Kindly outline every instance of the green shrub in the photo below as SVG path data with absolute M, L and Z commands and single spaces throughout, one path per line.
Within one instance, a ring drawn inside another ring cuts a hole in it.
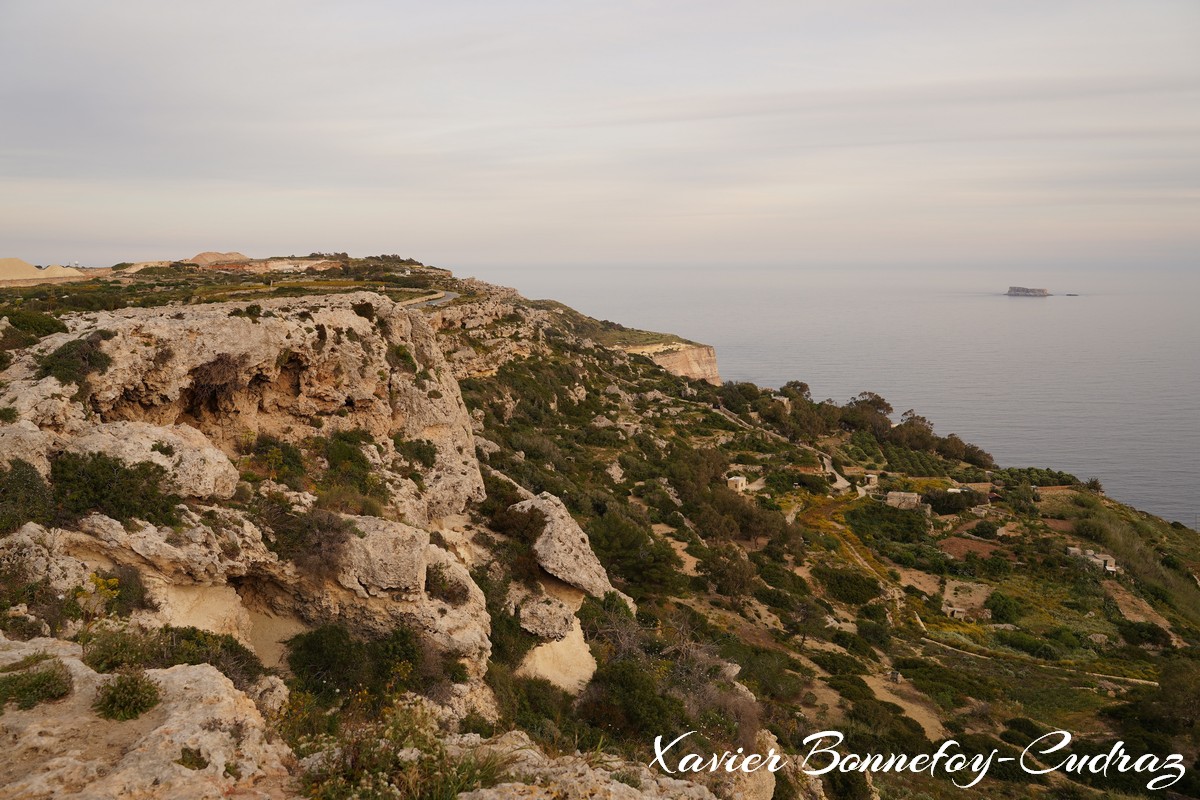
M 973 535 L 987 539 L 994 539 L 998 536 L 999 526 L 995 521 L 985 519 L 977 523 L 970 531 Z
M 0 423 L 10 424 L 16 422 L 18 418 L 18 413 L 16 409 L 10 406 L 6 406 L 4 407 L 0 407 Z
M 810 659 L 819 667 L 832 675 L 862 675 L 868 672 L 862 662 L 851 656 L 834 652 L 820 651 L 810 654 Z
M 858 536 L 868 539 L 875 537 L 902 543 L 915 543 L 924 539 L 928 531 L 928 522 L 924 515 L 914 510 L 904 510 L 885 505 L 872 500 L 868 500 L 845 513 L 846 521 Z
M 264 666 L 254 653 L 231 636 L 204 631 L 193 627 L 166 626 L 152 631 L 143 631 L 133 628 L 99 631 L 81 635 L 84 663 L 98 672 L 111 672 L 122 669 L 141 668 L 167 668 L 180 664 L 210 664 L 227 676 L 239 689 L 246 690 L 265 674 Z
M 54 514 L 54 500 L 52 491 L 34 467 L 24 460 L 14 458 L 6 469 L 0 464 L 0 536 L 13 532 L 28 522 L 47 524 L 52 521 Z
M 453 578 L 448 568 L 443 564 L 438 563 L 429 565 L 426 570 L 425 590 L 428 595 L 456 606 L 464 604 L 469 598 L 469 588 L 463 583 Z
M 812 573 L 822 584 L 831 597 L 839 601 L 852 604 L 865 604 L 881 594 L 882 590 L 878 580 L 855 570 L 835 568 L 824 565 L 819 565 L 813 568 Z
M 621 739 L 648 739 L 657 735 L 665 735 L 670 739 L 688 729 L 690 723 L 682 702 L 677 698 L 663 695 L 653 672 L 645 664 L 633 659 L 622 659 L 608 662 L 597 669 L 588 692 L 580 701 L 579 715 L 591 725 Z
M 118 459 L 102 453 L 62 453 L 52 461 L 51 475 L 58 520 L 64 523 L 72 522 L 94 511 L 121 521 L 139 518 L 157 525 L 168 525 L 178 522 L 177 505 L 181 502 L 178 496 L 165 493 L 162 488 L 167 473 L 161 466 L 146 461 L 130 466 Z
M 415 374 L 419 368 L 416 361 L 407 347 L 401 344 L 391 344 L 386 352 L 386 361 L 393 368 L 407 371 Z
M 288 500 L 281 494 L 271 494 L 256 501 L 253 508 L 255 518 L 270 529 L 272 536 L 266 538 L 266 545 L 282 559 L 292 561 L 303 567 L 314 569 L 327 566 L 345 542 L 356 530 L 351 522 L 328 510 L 316 508 L 303 512 L 294 512 Z
M 1001 624 L 1009 624 L 1016 623 L 1027 610 L 1025 603 L 1015 598 L 998 591 L 994 591 L 985 602 L 984 607 L 992 612 L 992 621 Z
M 201 770 L 205 769 L 209 766 L 209 762 L 202 754 L 198 748 L 182 747 L 180 758 L 174 762 L 190 770 Z
M 55 333 L 65 333 L 69 329 L 61 321 L 54 317 L 35 311 L 24 309 L 11 309 L 7 310 L 0 310 L 0 317 L 7 317 L 10 324 L 15 328 L 39 338 Z
M 111 570 L 99 573 L 100 578 L 116 581 L 116 594 L 108 603 L 108 611 L 116 616 L 127 617 L 137 610 L 154 610 L 158 607 L 151 597 L 141 578 L 140 573 L 133 567 L 118 565 Z
M 119 673 L 100 686 L 92 707 L 101 717 L 121 721 L 135 719 L 158 704 L 160 697 L 157 685 L 143 670 L 132 670 Z
M 100 343 L 115 336 L 111 331 L 97 331 L 84 338 L 72 340 L 62 345 L 54 351 L 38 359 L 38 378 L 53 376 L 63 384 L 82 384 L 90 374 L 97 372 L 104 373 L 111 363 L 111 358 L 101 348 Z
M 1058 660 L 1061 656 L 1060 650 L 1048 642 L 1038 637 L 1019 631 L 997 630 L 995 634 L 996 640 L 1003 645 L 1026 653 L 1040 659 L 1051 660 Z
M 1134 622 L 1122 619 L 1115 622 L 1123 639 L 1131 645 L 1147 645 L 1159 647 L 1168 647 L 1173 643 L 1170 634 L 1159 626 L 1151 622 Z
M 426 440 L 405 440 L 401 434 L 396 434 L 392 439 L 397 452 L 408 461 L 419 464 L 427 468 L 432 468 L 436 462 L 437 449 L 433 442 Z
M 20 709 L 29 709 L 39 703 L 59 699 L 66 696 L 72 691 L 73 683 L 69 670 L 62 661 L 44 654 L 35 654 L 0 670 L 0 688 L 0 715 L 8 702 L 15 702 Z
M 965 705 L 970 698 L 982 700 L 992 700 L 999 696 L 997 688 L 986 679 L 944 667 L 932 661 L 918 658 L 901 658 L 894 661 L 893 666 L 918 689 L 928 695 L 943 709 L 950 710 Z
M 331 705 L 359 690 L 365 691 L 375 702 L 380 702 L 393 692 L 406 690 L 427 691 L 440 681 L 449 680 L 453 669 L 448 669 L 445 657 L 437 654 L 411 630 L 400 626 L 386 636 L 371 640 L 357 639 L 343 625 L 329 624 L 288 640 L 288 664 L 294 676 L 295 689 L 311 694 L 321 705 Z
M 463 793 L 493 786 L 502 781 L 513 756 L 494 753 L 469 753 L 451 756 L 437 738 L 435 724 L 413 709 L 405 707 L 388 707 L 380 714 L 372 714 L 345 724 L 332 740 L 324 743 L 325 755 L 313 762 L 300 780 L 305 796 L 330 800 L 363 800 L 381 798 L 392 800 L 451 800 Z M 310 755 L 311 744 L 298 740 L 299 755 Z
M 295 488 L 300 488 L 300 481 L 305 475 L 307 471 L 302 452 L 296 446 L 266 434 L 258 434 L 251 453 L 271 474 L 272 478 Z

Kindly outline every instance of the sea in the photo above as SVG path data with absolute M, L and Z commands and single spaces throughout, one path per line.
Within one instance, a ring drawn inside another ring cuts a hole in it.
M 457 273 L 516 288 L 528 298 L 554 298 L 590 315 L 632 327 L 671 332 L 716 347 L 721 378 L 776 387 L 792 379 L 808 382 L 814 398 L 844 402 L 865 390 L 885 396 L 899 415 L 910 408 L 932 421 L 938 434 L 954 433 L 992 453 L 1000 465 L 1048 467 L 1100 480 L 1110 497 L 1195 529 L 1200 526 L 1200 276 L 1183 269 L 987 269 L 614 265 L 561 267 L 485 264 L 456 269 Z M 1042 298 L 1004 296 L 1009 284 L 1046 288 L 1053 296 Z

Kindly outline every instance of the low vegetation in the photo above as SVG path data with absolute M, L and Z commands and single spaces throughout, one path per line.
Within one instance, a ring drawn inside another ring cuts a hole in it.
M 129 670 L 118 673 L 99 686 L 93 708 L 97 714 L 107 719 L 118 721 L 123 721 L 135 719 L 156 706 L 161 698 L 158 686 L 143 670 Z

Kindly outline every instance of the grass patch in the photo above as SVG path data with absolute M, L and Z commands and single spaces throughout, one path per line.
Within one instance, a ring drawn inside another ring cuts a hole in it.
M 72 692 L 73 682 L 69 671 L 63 662 L 44 653 L 36 653 L 4 668 L 0 677 L 0 715 L 8 702 L 13 702 L 21 709 L 28 709 L 40 703 L 60 699 Z

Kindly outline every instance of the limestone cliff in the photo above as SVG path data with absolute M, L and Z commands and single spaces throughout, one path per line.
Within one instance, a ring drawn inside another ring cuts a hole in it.
M 641 345 L 624 348 L 627 353 L 647 356 L 655 363 L 673 374 L 693 380 L 703 380 L 714 385 L 721 385 L 721 380 L 719 375 L 715 348 L 708 345 L 680 342 L 668 342 L 648 345 Z

